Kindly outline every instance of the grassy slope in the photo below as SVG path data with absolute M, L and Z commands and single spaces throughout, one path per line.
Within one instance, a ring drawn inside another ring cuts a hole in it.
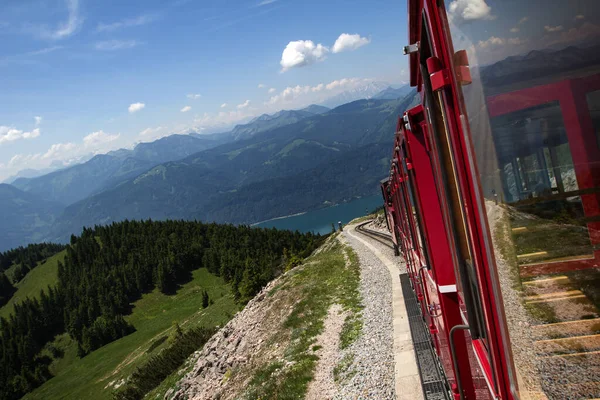
M 65 335 L 59 336 L 54 343 L 65 350 L 65 357 L 52 365 L 51 370 L 57 375 L 25 398 L 30 399 L 55 399 L 64 398 L 111 399 L 112 387 L 108 385 L 117 382 L 131 374 L 135 368 L 164 347 L 165 343 L 155 347 L 150 354 L 146 353 L 153 342 L 169 335 L 173 321 L 177 321 L 185 329 L 196 326 L 209 326 L 222 325 L 228 321 L 237 310 L 229 288 L 222 279 L 210 274 L 206 269 L 194 270 L 192 281 L 182 286 L 175 296 L 167 296 L 157 291 L 145 295 L 134 304 L 133 313 L 125 318 L 138 330 L 132 334 L 107 345 L 99 349 L 82 359 L 77 359 L 74 343 Z M 210 297 L 215 303 L 202 311 L 200 292 L 206 288 Z
M 28 297 L 38 297 L 41 290 L 46 289 L 49 285 L 54 286 L 58 280 L 57 271 L 58 261 L 63 259 L 66 253 L 66 249 L 47 259 L 46 263 L 38 263 L 38 266 L 29 272 L 16 286 L 18 290 L 9 301 L 7 304 L 0 308 L 0 317 L 8 317 L 13 310 L 15 302 L 19 302 Z
M 265 310 L 264 321 L 270 321 L 271 333 L 259 348 L 255 348 L 252 360 L 242 367 L 235 367 L 224 375 L 222 384 L 225 389 L 225 396 L 242 399 L 300 399 L 305 397 L 308 383 L 312 380 L 318 360 L 315 343 L 317 336 L 322 332 L 329 307 L 336 303 L 341 305 L 347 314 L 340 336 L 340 349 L 346 349 L 362 332 L 361 298 L 359 293 L 360 271 L 358 258 L 350 247 L 341 244 L 332 236 L 319 251 L 306 259 L 304 264 L 285 274 L 269 292 L 263 306 Z M 161 400 L 169 389 L 176 389 L 184 375 L 192 369 L 194 365 L 188 361 L 181 370 L 171 375 L 157 388 L 145 396 L 146 400 Z M 334 373 L 336 380 L 341 381 L 350 378 L 354 372 L 350 367 L 353 357 L 352 352 L 346 352 L 344 357 L 336 367 Z M 269 319 L 270 309 L 269 301 L 273 301 L 279 307 L 292 309 L 288 317 L 275 323 Z M 273 348 L 283 349 L 283 355 L 273 358 Z
M 323 330 L 328 310 L 333 304 L 340 304 L 347 313 L 340 335 L 340 349 L 346 349 L 362 332 L 361 299 L 359 291 L 360 271 L 358 258 L 352 249 L 333 239 L 321 248 L 321 252 L 310 257 L 305 264 L 283 278 L 281 284 L 273 288 L 268 296 L 272 296 L 279 291 L 296 291 L 300 293 L 296 299 L 292 311 L 273 336 L 271 346 L 277 344 L 286 348 L 284 359 L 272 360 L 254 370 L 249 385 L 243 388 L 244 394 L 241 398 L 262 399 L 297 399 L 304 398 L 308 384 L 313 378 L 318 359 L 315 353 L 315 342 L 317 337 Z M 336 368 L 336 375 L 339 379 L 352 374 L 347 365 L 339 364 Z M 349 352 L 347 356 L 353 357 Z

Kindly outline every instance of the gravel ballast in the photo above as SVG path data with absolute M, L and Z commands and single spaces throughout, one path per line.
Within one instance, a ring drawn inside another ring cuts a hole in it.
M 342 237 L 354 250 L 359 257 L 361 272 L 360 292 L 364 308 L 362 312 L 363 327 L 361 334 L 355 342 L 346 349 L 341 351 L 340 359 L 348 354 L 354 358 L 349 367 L 347 377 L 339 382 L 338 392 L 333 399 L 394 399 L 396 395 L 394 385 L 393 330 L 391 280 L 388 270 L 374 254 L 361 243 L 345 232 Z M 382 246 L 385 251 L 391 254 L 391 250 Z M 375 241 L 369 239 L 375 246 L 379 244 Z

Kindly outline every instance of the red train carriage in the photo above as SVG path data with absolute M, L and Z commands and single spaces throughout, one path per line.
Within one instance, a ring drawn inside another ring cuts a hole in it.
M 397 125 L 390 175 L 381 185 L 388 226 L 403 257 L 452 396 L 463 399 L 493 399 L 600 398 L 600 127 L 600 3 L 594 0 L 556 1 L 550 6 L 546 1 L 440 0 L 409 0 L 409 45 L 404 48 L 410 59 L 410 81 L 420 94 L 421 104 L 405 112 Z

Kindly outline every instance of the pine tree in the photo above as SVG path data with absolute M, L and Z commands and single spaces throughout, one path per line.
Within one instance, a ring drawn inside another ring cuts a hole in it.
M 203 308 L 207 308 L 209 305 L 209 296 L 206 290 L 204 290 L 202 294 L 202 306 Z

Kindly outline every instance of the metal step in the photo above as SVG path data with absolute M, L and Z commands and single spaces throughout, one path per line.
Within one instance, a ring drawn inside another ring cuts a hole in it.
M 450 400 L 449 391 L 446 380 L 440 369 L 427 327 L 422 317 L 420 308 L 415 295 L 411 287 L 410 280 L 407 274 L 400 274 L 400 279 L 409 321 L 412 339 L 422 384 L 424 397 L 427 400 Z

